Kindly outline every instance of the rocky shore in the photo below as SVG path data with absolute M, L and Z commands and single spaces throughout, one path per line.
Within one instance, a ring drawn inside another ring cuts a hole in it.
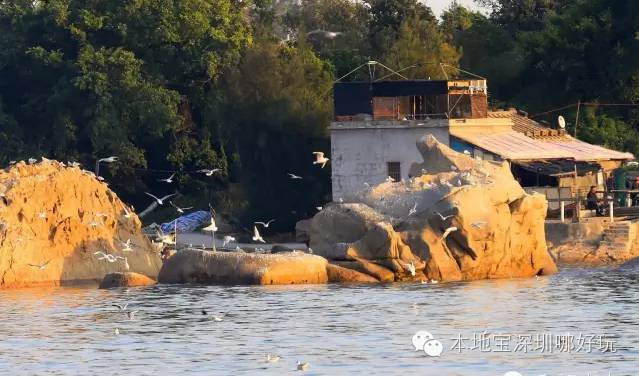
M 277 253 L 217 252 L 195 249 L 180 250 L 164 261 L 143 233 L 139 219 L 106 185 L 89 172 L 53 161 L 30 164 L 20 163 L 0 172 L 0 287 L 58 285 L 103 281 L 102 287 L 146 285 L 155 283 L 246 284 L 318 284 L 330 282 L 367 283 L 454 281 L 500 278 L 529 277 L 554 273 L 558 269 L 546 246 L 544 223 L 547 204 L 543 195 L 528 195 L 514 179 L 506 163 L 480 161 L 455 152 L 431 137 L 416 144 L 425 161 L 410 167 L 413 178 L 405 182 L 389 182 L 376 186 L 363 186 L 361 192 L 327 205 L 307 223 L 311 252 L 289 251 Z

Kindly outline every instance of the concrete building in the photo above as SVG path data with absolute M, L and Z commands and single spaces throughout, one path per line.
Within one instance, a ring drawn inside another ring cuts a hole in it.
M 337 83 L 334 88 L 335 120 L 330 126 L 331 138 L 332 184 L 333 199 L 346 198 L 370 185 L 379 184 L 390 177 L 395 180 L 409 179 L 411 164 L 421 162 L 421 157 L 415 145 L 418 140 L 429 134 L 456 150 L 486 160 L 508 161 L 514 174 L 526 188 L 544 191 L 550 199 L 572 195 L 578 190 L 594 185 L 604 186 L 614 170 L 627 161 L 635 159 L 633 155 L 586 143 L 570 136 L 560 127 L 554 129 L 541 125 L 517 110 L 489 111 L 487 101 L 487 80 L 456 80 L 442 81 L 420 80 L 398 81 L 384 81 Z

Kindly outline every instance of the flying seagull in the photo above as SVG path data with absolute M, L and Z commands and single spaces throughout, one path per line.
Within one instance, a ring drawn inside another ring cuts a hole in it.
M 193 209 L 193 207 L 188 207 L 182 208 L 177 206 L 171 201 L 168 202 L 175 208 L 178 213 L 182 214 L 187 210 Z
M 294 180 L 299 180 L 303 179 L 302 177 L 291 173 L 288 173 L 289 177 Z
M 272 219 L 270 220 L 265 223 L 266 222 L 259 222 L 261 221 L 255 222 L 253 223 L 258 224 L 259 224 L 263 226 L 264 228 L 268 228 L 271 223 L 275 221 L 275 219 Z
M 476 228 L 480 228 L 488 223 L 484 221 L 477 221 L 479 222 L 475 222 L 471 224 L 471 226 Z
M 176 173 L 173 173 L 170 177 L 163 179 L 158 179 L 158 181 L 169 183 L 173 183 L 173 178 L 175 177 Z
M 343 34 L 343 32 L 333 31 L 329 31 L 318 29 L 311 31 L 307 33 L 307 37 L 308 36 L 316 35 L 327 39 L 334 39 L 338 36 L 342 34 Z
M 440 213 L 436 211 L 435 214 L 436 214 L 440 217 L 442 221 L 446 221 L 449 218 L 454 217 L 454 214 L 446 216 L 444 216 Z
M 211 216 L 210 223 L 207 227 L 202 228 L 202 231 L 209 232 L 217 232 L 218 230 L 217 226 L 216 225 L 215 220 L 213 216 Z
M 211 176 L 215 173 L 221 170 L 222 169 L 216 168 L 214 169 L 201 169 L 197 171 L 197 172 L 205 174 L 205 175 L 210 177 Z
M 128 307 L 128 303 L 122 304 L 124 305 L 120 304 L 115 303 L 117 304 L 112 304 L 112 306 L 117 307 L 120 311 L 124 311 Z
M 322 152 L 313 152 L 313 156 L 314 155 L 316 159 L 313 163 L 314 165 L 316 164 L 320 164 L 322 169 L 323 168 L 324 168 L 327 162 L 329 162 L 329 158 L 325 157 L 324 153 Z
M 110 156 L 110 157 L 98 159 L 98 163 L 106 162 L 107 163 L 112 163 L 117 161 L 118 159 L 118 157 L 114 156 Z
M 254 234 L 252 238 L 253 241 L 260 241 L 258 242 L 266 243 L 265 241 L 260 234 L 256 226 L 254 226 Z
M 159 198 L 147 192 L 143 192 L 146 194 L 151 197 L 155 199 L 155 200 L 159 205 L 163 205 L 164 204 L 164 200 L 173 196 L 177 194 L 176 193 L 167 195 L 161 198 Z
M 417 211 L 417 203 L 416 201 L 414 205 L 409 211 L 408 216 L 410 216 L 416 213 Z
M 224 235 L 222 247 L 224 247 L 231 243 L 236 242 L 236 239 L 232 236 L 226 235 L 225 237 Z
M 49 260 L 45 262 L 40 264 L 30 264 L 30 263 L 27 265 L 37 268 L 39 270 L 44 270 L 48 264 L 49 264 L 51 260 Z

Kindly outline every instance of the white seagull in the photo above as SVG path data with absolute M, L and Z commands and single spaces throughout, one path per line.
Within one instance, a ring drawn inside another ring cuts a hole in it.
M 385 182 L 390 183 L 396 182 L 395 181 L 395 179 L 391 178 L 393 177 L 388 176 L 385 181 Z
M 37 268 L 39 270 L 44 270 L 48 264 L 49 264 L 51 260 L 49 260 L 45 262 L 40 264 L 30 264 L 30 263 L 27 265 Z
M 322 152 L 313 152 L 313 156 L 314 155 L 316 159 L 313 163 L 314 165 L 316 164 L 320 164 L 322 169 L 323 168 L 324 168 L 327 162 L 329 162 L 329 158 L 325 157 L 324 153 Z
M 207 227 L 202 228 L 202 231 L 209 232 L 217 232 L 218 230 L 217 226 L 216 225 L 215 220 L 213 216 L 211 216 L 210 223 Z
M 435 214 L 436 214 L 440 217 L 442 221 L 446 221 L 449 218 L 454 217 L 454 214 L 446 216 L 444 216 L 440 213 L 436 211 Z
M 163 205 L 165 200 L 175 195 L 176 195 L 176 193 L 167 195 L 161 198 L 159 198 L 147 192 L 143 192 L 146 194 L 151 197 L 155 199 L 155 200 L 159 205 Z
M 254 234 L 252 238 L 253 241 L 260 241 L 258 242 L 266 243 L 265 241 L 260 234 L 256 226 L 254 226 Z
M 297 370 L 302 371 L 307 371 L 310 366 L 311 365 L 307 362 L 303 362 L 299 361 L 297 363 Z
M 38 216 L 41 219 L 45 219 L 47 218 L 47 214 L 43 211 L 39 213 Z
M 416 268 L 414 263 L 412 262 L 409 263 L 404 265 L 411 275 L 411 276 L 415 276 L 416 274 Z
M 442 241 L 446 239 L 450 233 L 458 230 L 458 228 L 456 227 L 452 226 L 448 228 L 447 228 L 443 234 L 441 238 Z
M 175 208 L 178 213 L 182 214 L 187 210 L 193 209 L 193 207 L 186 207 L 182 208 L 177 206 L 171 201 L 168 202 Z
M 103 162 L 110 163 L 116 162 L 118 159 L 118 157 L 114 156 L 109 156 L 111 157 L 103 158 L 99 159 L 98 162 L 99 163 Z
M 124 252 L 129 252 L 133 251 L 132 247 L 131 246 L 131 240 L 130 238 L 125 242 L 121 242 L 121 243 L 123 247 L 121 251 Z
M 213 317 L 213 321 L 218 322 L 222 322 L 223 320 L 223 316 L 221 315 L 214 315 Z
M 28 161 L 29 164 L 33 164 L 37 162 L 37 159 L 33 158 L 29 158 Z
M 128 303 L 122 304 L 124 305 L 120 304 L 115 303 L 117 304 L 112 304 L 112 306 L 117 307 L 120 311 L 124 311 L 128 307 Z
M 210 177 L 211 176 L 215 173 L 221 170 L 222 169 L 216 168 L 214 169 L 201 169 L 197 171 L 197 172 L 205 174 L 205 175 Z
M 410 216 L 416 213 L 417 211 L 417 203 L 416 201 L 414 205 L 409 211 L 408 216 Z
M 236 241 L 236 239 L 232 236 L 226 235 L 225 237 L 224 235 L 222 247 L 224 247 L 231 243 L 237 242 Z
M 128 319 L 132 321 L 135 320 L 135 314 L 140 311 L 138 310 L 134 310 L 136 311 L 128 311 L 126 312 Z
M 124 212 L 126 213 L 122 216 L 127 219 L 131 218 L 132 214 L 131 213 L 127 208 L 128 207 L 124 207 Z
M 477 221 L 479 222 L 475 222 L 471 224 L 471 226 L 476 228 L 480 228 L 488 223 L 484 221 Z
M 171 184 L 169 183 L 173 183 L 173 178 L 175 177 L 176 173 L 173 173 L 170 177 L 163 179 L 158 179 L 158 181 L 165 182 Z
M 316 35 L 327 39 L 333 39 L 342 34 L 343 34 L 343 32 L 335 31 L 329 31 L 318 29 L 311 31 L 307 33 L 307 37 L 308 36 Z
M 254 222 L 255 224 L 259 224 L 263 226 L 264 228 L 268 228 L 271 223 L 275 221 L 275 219 L 272 219 L 266 222 L 267 223 L 263 222 L 259 222 L 261 221 Z
M 295 180 L 299 180 L 303 179 L 302 177 L 291 173 L 288 173 L 288 175 L 291 179 Z
M 275 363 L 279 361 L 281 357 L 278 355 L 270 354 L 269 352 L 266 357 L 266 362 L 271 363 Z

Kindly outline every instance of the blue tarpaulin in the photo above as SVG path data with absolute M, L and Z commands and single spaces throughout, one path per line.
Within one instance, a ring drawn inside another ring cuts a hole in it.
M 182 233 L 187 232 L 191 232 L 203 225 L 209 223 L 210 219 L 210 213 L 207 211 L 198 211 L 181 216 L 170 222 L 161 224 L 161 228 L 164 233 L 168 233 L 173 232 L 176 228 L 176 220 L 177 222 L 177 231 Z

